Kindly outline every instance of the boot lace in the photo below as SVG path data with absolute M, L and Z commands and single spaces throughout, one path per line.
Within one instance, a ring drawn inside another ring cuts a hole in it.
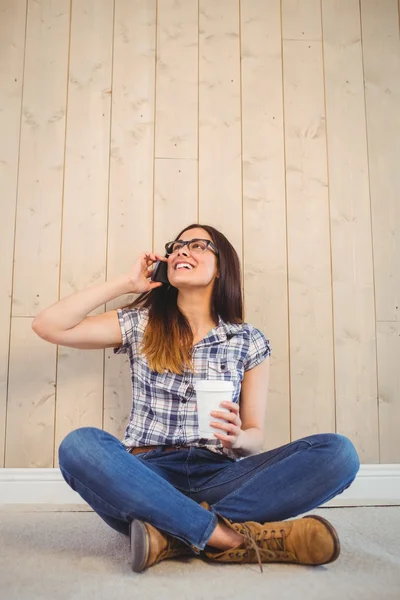
M 247 524 L 244 523 L 239 526 L 234 528 L 244 537 L 244 543 L 246 550 L 242 555 L 243 557 L 252 559 L 256 556 L 261 572 L 263 572 L 262 561 L 263 558 L 270 562 L 274 559 L 278 559 L 281 557 L 288 557 L 288 554 L 281 554 L 286 552 L 286 533 L 282 528 L 280 531 L 281 536 L 275 537 L 276 530 L 271 530 L 271 536 L 267 537 L 269 530 L 264 528 L 258 532 L 253 532 Z

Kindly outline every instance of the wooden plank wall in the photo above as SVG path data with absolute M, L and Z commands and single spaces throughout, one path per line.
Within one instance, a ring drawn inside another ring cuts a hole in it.
M 398 0 L 155 0 L 2 0 L 0 7 L 0 323 L 0 465 L 7 467 L 56 467 L 58 446 L 69 430 L 88 425 L 102 427 L 122 439 L 131 405 L 127 357 L 104 351 L 77 350 L 48 344 L 33 333 L 30 322 L 39 311 L 73 292 L 123 274 L 144 249 L 159 251 L 185 225 L 198 221 L 220 228 L 234 245 L 242 261 L 246 319 L 269 336 L 273 348 L 269 398 L 265 428 L 265 450 L 316 432 L 339 432 L 353 440 L 363 463 L 399 463 L 400 381 L 400 209 L 400 72 L 399 7 Z M 110 310 L 133 299 L 130 294 L 94 311 Z

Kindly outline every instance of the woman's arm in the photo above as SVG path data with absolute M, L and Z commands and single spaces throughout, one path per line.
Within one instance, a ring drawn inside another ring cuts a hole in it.
M 239 456 L 245 456 L 261 452 L 264 438 L 264 425 L 268 395 L 270 368 L 270 360 L 268 356 L 264 361 L 252 369 L 245 372 L 241 388 L 240 411 L 240 415 L 242 423 L 242 430 L 238 440 L 238 444 L 234 449 Z
M 83 321 L 86 316 L 95 309 L 116 298 L 131 291 L 129 280 L 127 276 L 120 276 L 112 280 L 95 285 L 81 291 L 76 292 L 60 300 L 49 307 L 41 311 L 34 319 L 31 326 L 35 330 L 52 330 L 63 331 L 71 329 Z

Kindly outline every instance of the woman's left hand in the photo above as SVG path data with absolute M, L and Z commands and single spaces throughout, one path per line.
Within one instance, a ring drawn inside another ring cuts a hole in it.
M 213 421 L 210 423 L 213 428 L 217 428 L 222 430 L 227 433 L 216 433 L 214 434 L 221 442 L 224 447 L 230 449 L 237 448 L 240 435 L 242 432 L 241 428 L 242 424 L 239 413 L 239 405 L 229 401 L 224 401 L 220 404 L 231 412 L 221 411 L 213 411 L 209 414 L 214 417 L 223 419 L 226 423 L 217 422 Z

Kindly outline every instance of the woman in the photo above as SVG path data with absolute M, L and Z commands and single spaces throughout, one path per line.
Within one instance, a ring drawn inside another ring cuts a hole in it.
M 359 468 L 359 458 L 351 441 L 344 436 L 330 433 L 313 435 L 262 453 L 263 429 L 269 374 L 270 343 L 259 330 L 243 321 L 240 263 L 236 252 L 224 235 L 210 226 L 194 224 L 183 230 L 166 248 L 166 257 L 146 252 L 140 255 L 129 274 L 69 296 L 44 311 L 36 318 L 33 326 L 38 335 L 53 343 L 80 348 L 114 348 L 114 353 L 128 353 L 130 361 L 133 396 L 133 405 L 123 442 L 99 428 L 83 427 L 69 433 L 59 446 L 59 465 L 66 482 L 115 530 L 131 536 L 132 570 L 139 572 L 163 559 L 203 553 L 211 561 L 247 563 L 282 562 L 312 565 L 326 564 L 337 559 L 340 549 L 337 533 L 328 521 L 315 515 L 284 521 L 323 504 L 350 486 Z M 198 439 L 194 383 L 197 378 L 231 380 L 234 385 L 233 402 L 222 403 L 229 411 L 210 413 L 224 422 L 210 421 L 215 430 L 214 439 Z M 96 308 L 129 291 L 140 295 L 131 305 L 96 316 L 85 316 Z M 169 284 L 151 281 L 152 265 L 158 260 L 167 262 Z

